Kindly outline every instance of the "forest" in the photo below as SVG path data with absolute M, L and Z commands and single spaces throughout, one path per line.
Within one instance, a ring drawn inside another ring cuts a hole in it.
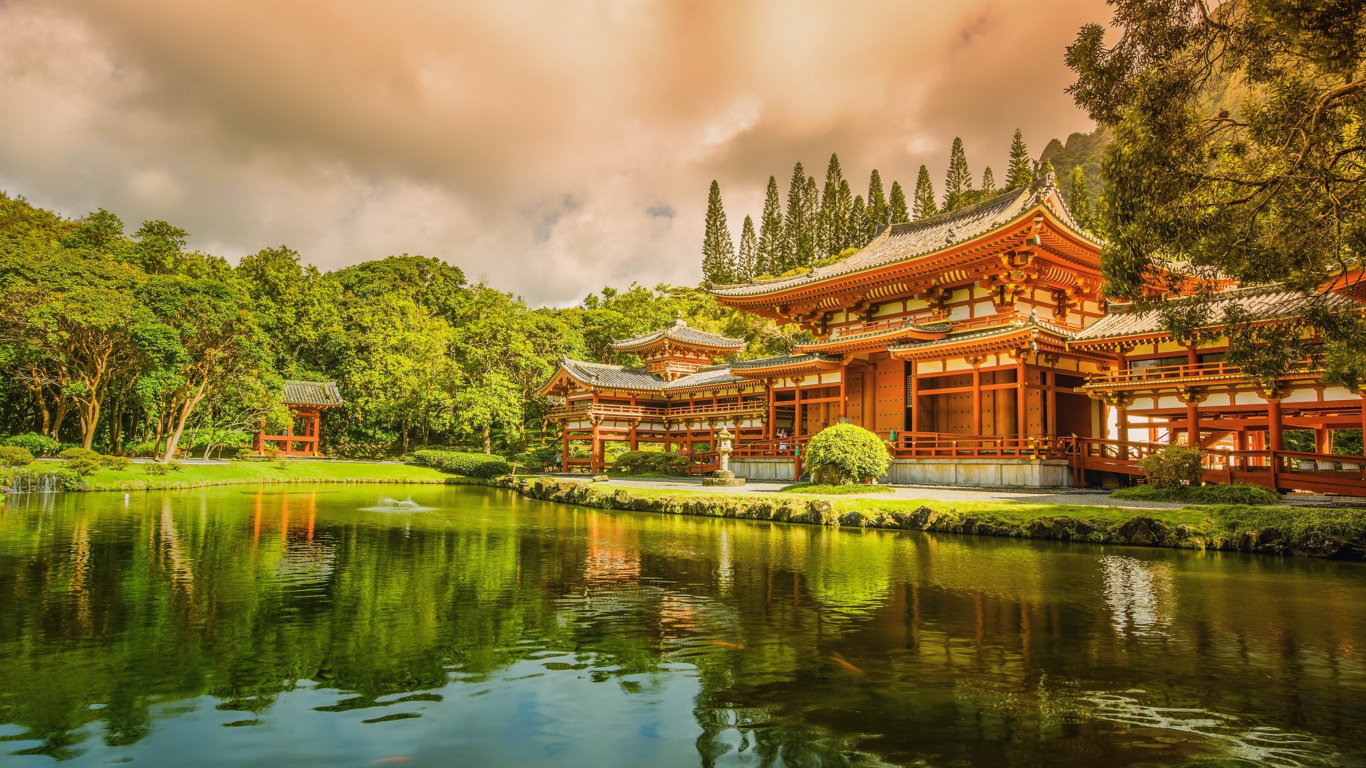
M 751 357 L 788 351 L 793 331 L 720 307 L 702 289 L 664 285 L 604 288 L 570 309 L 533 308 L 514 294 L 468 280 L 461 269 L 435 258 L 402 253 L 323 273 L 289 247 L 264 248 L 232 265 L 224 258 L 188 248 L 189 233 L 165 221 L 146 221 L 130 234 L 118 215 L 101 209 L 73 221 L 12 196 L 0 196 L 0 435 L 45 439 L 115 454 L 159 457 L 227 455 L 247 448 L 258 424 L 279 430 L 289 415 L 280 402 L 283 379 L 336 380 L 347 404 L 326 416 L 323 449 L 328 455 L 372 458 L 408 452 L 417 446 L 453 446 L 511 455 L 545 444 L 548 404 L 537 392 L 562 357 L 633 364 L 632 357 L 614 355 L 609 342 L 660 327 L 678 316 L 698 328 L 747 339 Z

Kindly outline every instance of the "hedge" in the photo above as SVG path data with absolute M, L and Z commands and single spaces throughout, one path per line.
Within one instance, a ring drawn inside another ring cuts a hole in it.
M 512 471 L 508 460 L 499 456 L 487 454 L 429 450 L 421 450 L 413 453 L 412 460 L 416 463 L 461 476 L 486 479 L 508 474 Z
M 7 446 L 22 448 L 27 450 L 34 456 L 49 456 L 54 455 L 63 448 L 62 444 L 50 437 L 36 433 L 28 433 L 6 437 L 2 443 Z
M 1279 493 L 1260 486 L 1240 484 L 1226 485 L 1182 486 L 1175 488 L 1166 488 L 1152 484 L 1135 486 L 1114 491 L 1111 496 L 1115 498 L 1135 500 L 1182 502 L 1200 504 L 1227 504 L 1261 506 L 1277 505 L 1283 502 Z
M 628 474 L 655 473 L 682 475 L 687 471 L 690 461 L 688 456 L 660 451 L 645 451 L 635 450 L 620 454 L 614 462 L 613 471 Z

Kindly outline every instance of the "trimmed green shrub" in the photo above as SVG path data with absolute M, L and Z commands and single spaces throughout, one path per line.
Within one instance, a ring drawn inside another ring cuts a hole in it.
M 368 440 L 358 440 L 344 437 L 336 441 L 332 451 L 342 458 L 361 459 L 382 459 L 390 455 L 393 450 L 393 440 L 376 439 Z
M 179 461 L 172 460 L 165 463 L 164 465 L 169 471 L 180 472 L 185 469 L 185 464 Z
M 1230 485 L 1182 486 L 1174 488 L 1165 488 L 1155 485 L 1140 485 L 1116 490 L 1110 495 L 1115 498 L 1137 500 L 1181 502 L 1199 504 L 1220 504 L 1259 506 L 1277 505 L 1283 502 L 1279 493 L 1260 486 L 1235 484 Z
M 0 467 L 13 468 L 25 466 L 33 462 L 34 458 L 33 454 L 25 448 L 17 446 L 0 446 Z
M 614 472 L 625 474 L 657 473 L 675 475 L 685 475 L 691 459 L 684 455 L 659 451 L 643 451 L 637 450 L 624 452 L 617 457 L 613 468 Z
M 127 468 L 131 462 L 129 458 L 121 456 L 112 456 L 104 455 L 92 450 L 76 447 L 63 449 L 57 457 L 67 461 L 78 460 L 95 462 L 102 468 L 118 471 Z
M 150 462 L 142 464 L 143 471 L 150 476 L 161 476 L 166 474 L 169 470 L 167 465 L 157 462 Z
M 486 479 L 508 474 L 512 471 L 509 463 L 502 457 L 488 454 L 427 450 L 423 450 L 413 453 L 413 462 L 454 474 L 469 477 Z
M 62 469 L 72 472 L 82 477 L 92 475 L 105 467 L 96 454 L 96 458 L 84 456 L 79 456 L 65 460 L 62 465 Z
M 56 440 L 50 437 L 36 433 L 26 433 L 5 438 L 2 445 L 23 448 L 30 452 L 34 456 L 53 456 L 61 449 L 61 444 Z
M 523 469 L 535 471 L 558 468 L 556 457 L 559 451 L 553 448 L 541 448 L 523 452 L 515 455 L 512 460 Z
M 1146 476 L 1150 484 L 1167 489 L 1173 489 L 1189 485 L 1199 485 L 1203 476 L 1203 453 L 1199 448 L 1181 445 L 1171 445 L 1148 455 L 1139 461 L 1139 468 Z
M 885 442 L 875 434 L 854 424 L 845 423 L 830 426 L 815 435 L 808 445 L 806 453 L 806 466 L 811 470 L 813 483 L 823 485 L 847 485 L 871 478 L 879 478 L 886 474 L 891 458 Z

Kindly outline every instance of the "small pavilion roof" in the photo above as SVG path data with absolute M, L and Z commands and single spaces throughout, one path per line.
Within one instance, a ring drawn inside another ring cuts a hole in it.
M 655 331 L 612 343 L 612 348 L 618 352 L 628 352 L 647 349 L 666 341 L 672 341 L 691 346 L 713 350 L 719 353 L 737 352 L 744 348 L 746 340 L 727 337 L 691 328 L 680 318 L 670 325 Z
M 1027 187 L 1007 192 L 964 208 L 910 222 L 892 225 L 863 249 L 843 261 L 795 276 L 714 287 L 711 292 L 720 297 L 741 297 L 765 295 L 828 279 L 929 255 L 982 235 L 1010 222 L 1037 205 L 1048 202 L 1050 210 L 1075 230 L 1081 231 L 1057 193 L 1055 179 L 1051 177 L 1037 188 Z
M 588 362 L 564 358 L 561 362 L 562 370 L 577 382 L 588 387 L 656 392 L 661 391 L 664 380 L 643 368 Z
M 1335 307 L 1348 308 L 1361 305 L 1351 299 L 1335 293 L 1309 294 L 1290 289 L 1281 284 L 1272 284 L 1231 289 L 1210 294 L 1171 298 L 1164 301 L 1165 305 L 1207 302 L 1209 327 L 1221 325 L 1225 311 L 1236 306 L 1255 320 L 1269 320 L 1282 317 L 1293 317 L 1301 314 L 1314 303 L 1326 302 Z M 1166 334 L 1162 324 L 1161 308 L 1141 308 L 1133 304 L 1112 304 L 1105 315 L 1076 335 L 1073 344 L 1080 345 L 1128 337 L 1146 337 Z
M 336 407 L 346 404 L 335 382 L 331 381 L 312 381 L 286 380 L 283 384 L 283 403 L 288 406 Z
M 766 373 L 791 373 L 826 368 L 833 368 L 841 362 L 842 357 L 837 355 L 827 355 L 816 353 L 796 353 L 734 362 L 730 364 L 730 370 L 740 377 L 752 377 L 761 376 Z
M 671 391 L 710 387 L 723 387 L 743 380 L 731 372 L 731 366 L 727 364 L 708 367 L 691 374 L 664 383 L 662 387 L 663 391 Z
M 871 329 L 863 329 L 847 334 L 833 333 L 826 339 L 803 343 L 796 345 L 796 351 L 802 353 L 829 352 L 845 352 L 856 351 L 866 347 L 872 348 L 902 339 L 925 341 L 941 338 L 950 331 L 950 323 L 944 322 L 917 324 L 908 320 L 889 324 Z
M 1026 340 L 1053 337 L 1056 341 L 1055 345 L 1060 351 L 1066 342 L 1074 337 L 1075 332 L 1035 318 L 1014 318 L 1001 324 L 949 334 L 940 339 L 902 343 L 887 348 L 894 357 L 903 358 L 917 357 L 929 353 L 940 354 L 939 350 L 950 347 L 968 346 L 979 349 L 991 348 L 1016 340 Z

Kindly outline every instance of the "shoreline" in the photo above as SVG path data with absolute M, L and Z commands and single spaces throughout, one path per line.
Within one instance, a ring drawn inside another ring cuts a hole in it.
M 823 497 L 787 499 L 769 495 L 705 492 L 642 493 L 621 488 L 601 490 L 589 483 L 565 481 L 543 476 L 504 476 L 489 483 L 533 499 L 608 510 L 759 520 L 802 524 L 1074 542 L 1361 561 L 1366 560 L 1366 535 L 1337 535 L 1331 523 L 1304 526 L 1266 525 L 1218 531 L 1220 512 L 1242 512 L 1254 518 L 1282 512 L 1287 521 L 1312 511 L 1290 507 L 1188 507 L 1177 510 L 1130 510 L 1107 507 L 1114 519 L 1133 511 L 1122 521 L 1063 515 L 1015 516 L 1013 521 L 1003 520 L 1001 514 L 1010 510 L 1009 503 L 995 504 L 996 512 L 946 502 L 941 509 L 890 500 L 862 499 L 862 504 L 841 504 L 841 498 Z M 1159 518 L 1200 518 L 1194 524 Z M 1366 515 L 1355 509 L 1353 517 Z

